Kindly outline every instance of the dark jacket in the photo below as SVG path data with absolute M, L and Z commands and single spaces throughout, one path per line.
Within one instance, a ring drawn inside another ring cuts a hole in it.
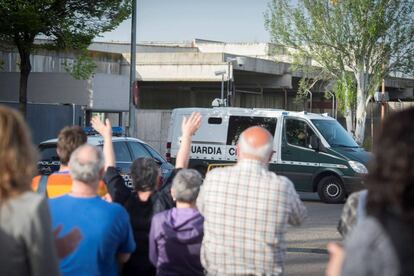
M 154 212 L 153 208 L 158 197 L 158 193 L 153 193 L 148 200 L 144 202 L 139 199 L 137 193 L 132 192 L 129 188 L 126 187 L 124 180 L 114 167 L 109 167 L 106 172 L 104 180 L 108 187 L 108 190 L 112 197 L 113 202 L 123 205 L 127 211 L 130 217 L 133 232 L 136 245 L 136 250 L 132 253 L 130 258 L 127 263 L 123 266 L 122 273 L 123 276 L 135 275 L 150 276 L 155 275 L 156 270 L 149 260 L 149 246 L 148 241 L 151 222 Z

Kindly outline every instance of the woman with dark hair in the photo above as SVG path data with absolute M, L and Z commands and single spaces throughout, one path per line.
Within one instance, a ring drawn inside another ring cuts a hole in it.
M 367 217 L 359 223 L 346 241 L 344 257 L 340 247 L 332 243 L 327 247 L 331 253 L 331 260 L 327 270 L 327 275 L 336 275 L 334 267 L 340 267 L 343 258 L 342 275 L 414 275 L 414 170 L 414 108 L 391 114 L 386 120 L 379 135 L 376 140 L 374 151 L 375 158 L 370 165 L 366 183 L 368 190 L 366 206 Z M 341 269 L 337 269 L 338 274 Z
M 112 195 L 113 201 L 122 204 L 129 214 L 134 235 L 135 243 L 137 244 L 135 252 L 133 252 L 128 262 L 124 266 L 122 270 L 122 275 L 155 275 L 156 270 L 149 260 L 149 247 L 148 243 L 149 235 L 149 231 L 153 214 L 153 206 L 157 199 L 157 194 L 154 192 L 159 181 L 160 175 L 159 168 L 155 161 L 151 158 L 140 158 L 131 163 L 130 171 L 133 187 L 132 193 L 125 185 L 124 180 L 119 174 L 113 166 L 108 167 L 105 177 L 105 181 L 110 188 L 116 192 Z
M 123 275 L 155 275 L 155 269 L 149 261 L 149 248 L 148 243 L 149 235 L 149 231 L 153 214 L 153 206 L 157 198 L 157 194 L 154 193 L 155 190 L 160 178 L 160 173 L 159 168 L 155 161 L 151 158 L 140 158 L 131 163 L 131 175 L 133 186 L 133 192 L 129 198 L 123 204 L 130 216 L 132 226 L 133 226 L 135 241 L 138 245 L 135 252 L 131 256 L 130 261 L 126 263 L 123 269 Z M 124 188 L 126 186 L 122 184 Z

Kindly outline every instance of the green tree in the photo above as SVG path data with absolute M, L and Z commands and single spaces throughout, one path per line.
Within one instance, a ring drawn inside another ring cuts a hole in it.
M 27 84 L 31 69 L 30 56 L 36 48 L 43 47 L 51 49 L 71 49 L 80 51 L 81 57 L 73 68 L 75 77 L 85 77 L 85 73 L 91 72 L 93 68 L 85 54 L 86 49 L 93 39 L 101 33 L 113 30 L 131 14 L 131 0 L 18 0 L 0 0 L 0 41 L 15 45 L 19 53 L 20 59 L 20 79 L 19 100 L 21 112 L 26 113 L 27 93 Z M 41 45 L 35 42 L 36 37 L 48 39 L 48 43 Z
M 352 73 L 352 80 L 356 85 L 356 117 L 355 136 L 358 143 L 362 144 L 364 139 L 366 110 L 370 98 L 380 85 L 382 79 L 392 73 L 405 73 L 412 74 L 414 66 L 414 0 L 339 0 L 335 1 L 323 0 L 297 0 L 297 4 L 293 4 L 288 0 L 272 0 L 265 15 L 265 23 L 271 35 L 273 42 L 285 45 L 292 48 L 294 53 L 309 56 L 315 61 L 320 68 L 342 84 L 339 85 L 344 101 L 345 111 L 349 111 L 352 101 L 352 86 L 349 79 L 349 72 Z

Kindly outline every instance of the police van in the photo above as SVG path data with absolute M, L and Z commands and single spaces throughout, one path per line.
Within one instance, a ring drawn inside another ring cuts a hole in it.
M 181 121 L 184 116 L 188 116 L 193 112 L 199 112 L 203 116 L 201 126 L 193 137 L 191 148 L 189 167 L 196 169 L 204 175 L 208 167 L 214 164 L 220 165 L 236 163 L 236 144 L 241 133 L 250 126 L 260 126 L 266 128 L 274 137 L 274 143 L 273 148 L 275 152 L 269 164 L 269 168 L 277 174 L 286 176 L 294 183 L 296 190 L 306 192 L 317 192 L 323 201 L 329 203 L 335 203 L 342 202 L 349 193 L 361 189 L 363 176 L 367 173 L 366 165 L 370 157 L 370 153 L 361 148 L 337 121 L 327 115 L 271 109 L 222 107 L 214 108 L 184 108 L 174 109 L 172 113 L 168 135 L 167 150 L 167 160 L 174 162 L 179 148 L 181 131 Z

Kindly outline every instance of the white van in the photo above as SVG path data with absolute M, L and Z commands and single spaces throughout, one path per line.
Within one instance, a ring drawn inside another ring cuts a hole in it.
M 167 150 L 167 159 L 175 162 L 176 155 L 179 148 L 181 129 L 181 123 L 183 116 L 188 116 L 193 112 L 199 112 L 203 116 L 201 127 L 194 135 L 191 150 L 189 167 L 194 168 L 204 175 L 210 164 L 236 163 L 236 146 L 240 133 L 250 126 L 262 126 L 274 135 L 274 153 L 268 168 L 276 173 L 288 177 L 294 184 L 297 191 L 312 192 L 317 192 L 322 200 L 328 203 L 342 202 L 348 194 L 362 188 L 362 176 L 367 173 L 366 167 L 370 154 L 358 145 L 343 127 L 334 119 L 329 116 L 304 112 L 294 112 L 272 109 L 258 109 L 223 107 L 215 108 L 184 108 L 174 109 L 172 113 L 168 135 Z

